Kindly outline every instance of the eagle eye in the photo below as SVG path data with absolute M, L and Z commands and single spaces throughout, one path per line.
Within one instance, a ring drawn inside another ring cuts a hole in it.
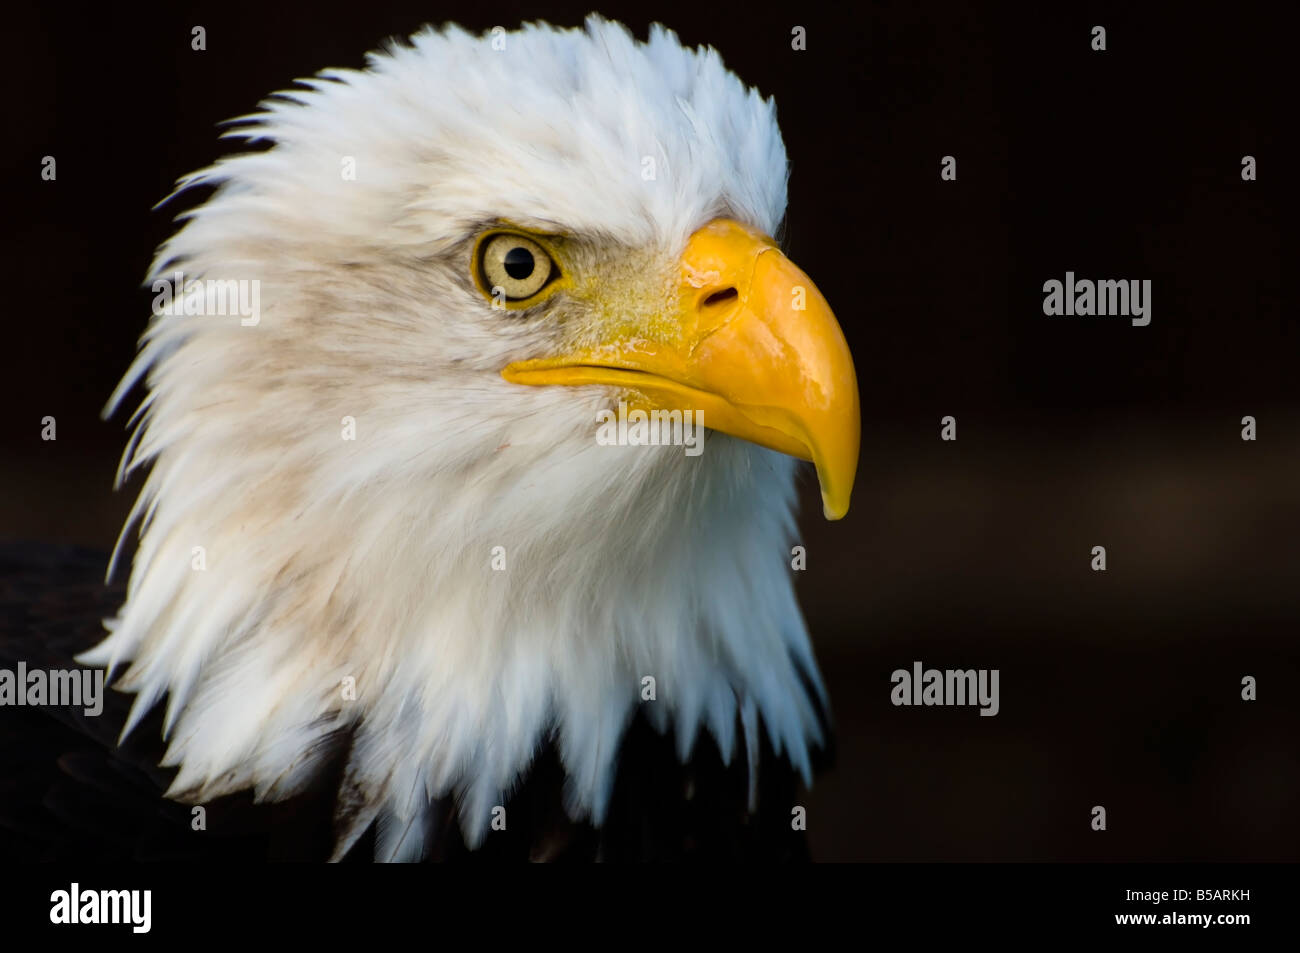
M 481 286 L 491 297 L 513 303 L 523 302 L 535 296 L 557 277 L 558 271 L 550 254 L 535 240 L 516 233 L 497 233 L 485 237 L 480 243 L 477 258 L 478 279 Z

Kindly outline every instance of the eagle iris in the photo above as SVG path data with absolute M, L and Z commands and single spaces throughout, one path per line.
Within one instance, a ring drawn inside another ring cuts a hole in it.
M 523 301 L 536 295 L 549 283 L 554 271 L 552 258 L 538 242 L 520 234 L 500 233 L 488 237 L 482 243 L 479 264 L 481 286 L 494 297 L 500 295 L 512 302 Z

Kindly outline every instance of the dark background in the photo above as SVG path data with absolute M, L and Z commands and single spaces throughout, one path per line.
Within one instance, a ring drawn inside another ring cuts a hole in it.
M 850 8 L 602 3 L 598 9 L 643 34 L 660 19 L 691 44 L 713 44 L 742 79 L 775 96 L 792 167 L 787 248 L 834 306 L 855 354 L 863 404 L 863 451 L 852 513 L 840 524 L 823 523 L 811 472 L 804 483 L 808 568 L 799 585 L 838 724 L 837 761 L 807 795 L 813 855 L 834 860 L 1255 860 L 1300 858 L 1300 657 L 1295 646 L 1300 613 L 1300 333 L 1281 305 L 1280 183 L 1293 174 L 1279 140 L 1283 92 L 1294 65 L 1282 21 L 1239 4 L 1203 9 L 1096 4 L 993 7 L 910 2 Z M 146 9 L 21 8 L 9 23 L 2 249 L 7 294 L 0 444 L 0 536 L 111 547 L 135 493 L 110 491 L 129 413 L 104 423 L 98 413 L 130 360 L 150 309 L 143 275 L 179 207 L 151 211 L 179 177 L 221 156 L 217 122 L 249 112 L 264 95 L 327 66 L 362 66 L 364 52 L 430 22 L 454 20 L 477 30 L 539 18 L 575 26 L 593 3 L 222 3 Z M 938 668 L 1000 668 L 1001 714 L 981 719 L 973 708 L 893 708 L 889 673 L 917 660 Z M 1044 317 L 1041 284 L 1070 270 L 1080 277 L 1151 279 L 1154 316 L 1144 329 L 1123 318 Z M 949 413 L 958 421 L 958 442 L 940 442 L 939 419 Z M 941 156 L 957 157 L 957 182 L 939 181 Z M 1259 181 L 1240 180 L 1242 155 L 1257 157 Z M 1107 546 L 1108 571 L 1090 571 L 1092 546 Z M 1242 676 L 1258 678 L 1259 701 L 1240 700 Z M 57 157 L 57 182 L 40 180 L 41 156 Z M 1259 440 L 1239 439 L 1244 414 L 1258 418 Z M 58 418 L 58 441 L 40 440 L 42 416 Z M 1092 806 L 1107 807 L 1108 831 L 1090 830 Z M 190 50 L 191 26 L 207 28 L 207 51 Z M 790 50 L 792 25 L 807 28 L 807 51 Z M 1090 50 L 1090 29 L 1106 26 L 1108 50 Z

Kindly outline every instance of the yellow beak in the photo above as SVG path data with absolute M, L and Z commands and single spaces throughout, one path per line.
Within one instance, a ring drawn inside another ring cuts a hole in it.
M 668 332 L 650 336 L 620 334 L 617 338 L 577 353 L 512 363 L 501 371 L 506 380 L 526 385 L 605 385 L 624 389 L 630 406 L 648 411 L 699 411 L 702 425 L 815 463 L 826 517 L 835 521 L 847 513 L 856 470 L 860 439 L 860 407 L 854 367 L 845 338 L 830 308 L 810 279 L 781 253 L 770 239 L 727 219 L 717 219 L 691 236 L 681 257 L 676 312 L 668 317 Z

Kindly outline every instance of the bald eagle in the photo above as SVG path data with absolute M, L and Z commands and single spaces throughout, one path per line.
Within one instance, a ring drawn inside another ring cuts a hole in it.
M 513 836 L 524 856 L 675 856 L 695 849 L 750 850 L 758 831 L 788 830 L 797 787 L 827 742 L 824 692 L 792 583 L 794 482 L 799 459 L 814 463 L 828 519 L 846 513 L 859 454 L 859 402 L 850 350 L 826 300 L 773 239 L 784 214 L 788 169 L 774 105 L 727 70 L 715 50 L 689 49 L 659 26 L 641 43 L 620 25 L 594 17 L 578 30 L 539 24 L 483 36 L 432 27 L 369 58 L 365 70 L 330 69 L 270 98 L 223 134 L 251 146 L 181 180 L 177 191 L 212 189 L 158 252 L 148 282 L 175 282 L 175 307 L 158 309 L 108 410 L 145 385 L 118 477 L 148 471 L 124 535 L 139 530 L 125 593 L 101 641 L 77 660 L 107 670 L 132 703 L 119 728 L 126 740 L 151 716 L 171 801 L 201 806 L 239 795 L 264 806 L 324 799 L 329 814 L 328 857 L 400 861 L 482 852 Z M 597 439 L 610 418 L 663 424 L 669 440 Z M 210 308 L 213 288 L 254 289 L 258 310 Z M 697 454 L 670 438 L 693 419 L 706 429 Z

